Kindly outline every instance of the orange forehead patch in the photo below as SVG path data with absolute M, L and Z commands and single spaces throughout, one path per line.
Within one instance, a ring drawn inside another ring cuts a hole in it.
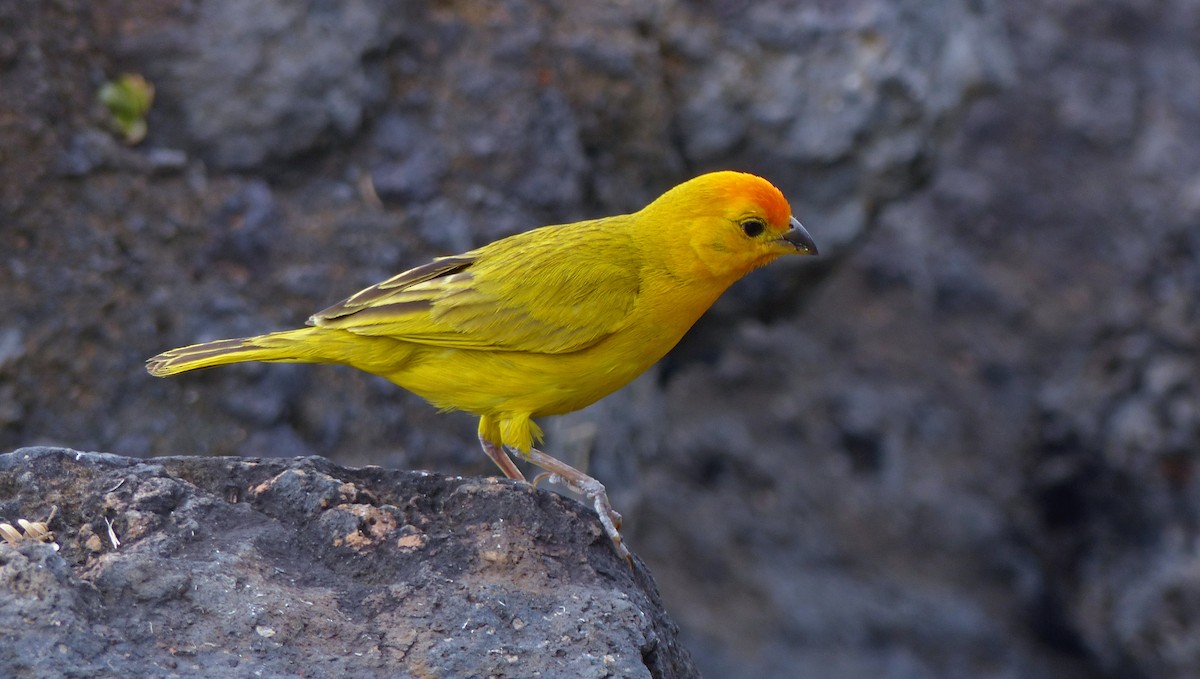
M 732 171 L 719 171 L 701 175 L 678 185 L 658 198 L 648 209 L 659 209 L 668 211 L 673 218 L 686 214 L 710 215 L 715 211 L 726 213 L 729 218 L 745 217 L 752 212 L 765 217 L 771 229 L 777 232 L 788 230 L 791 207 L 781 192 L 767 180 L 752 174 Z
M 745 175 L 749 180 L 744 190 L 748 194 L 752 196 L 753 201 L 762 207 L 770 224 L 786 229 L 791 215 L 790 205 L 780 190 L 766 180 L 753 175 Z
M 715 187 L 732 202 L 742 202 L 760 208 L 771 225 L 777 229 L 786 229 L 791 215 L 790 205 L 779 189 L 763 178 L 746 173 L 727 171 L 711 174 Z

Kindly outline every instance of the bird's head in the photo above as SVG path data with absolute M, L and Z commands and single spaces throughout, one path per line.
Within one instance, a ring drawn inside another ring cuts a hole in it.
M 791 213 L 791 208 L 781 192 L 769 182 L 755 175 L 730 171 L 721 171 L 702 175 L 679 185 L 668 191 L 643 210 L 668 249 L 673 251 L 669 259 L 692 276 L 708 275 L 722 279 L 736 280 L 750 271 L 786 254 L 816 255 L 817 248 L 811 236 Z

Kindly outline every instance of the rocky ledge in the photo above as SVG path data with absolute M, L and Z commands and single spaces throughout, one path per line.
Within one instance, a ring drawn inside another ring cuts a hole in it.
M 636 558 L 632 570 L 614 551 L 588 508 L 552 493 L 504 480 L 457 478 L 419 472 L 345 468 L 318 457 L 282 459 L 164 457 L 145 460 L 56 448 L 25 448 L 0 456 L 0 520 L 10 524 L 0 555 L 0 665 L 8 676 L 367 677 L 689 677 L 697 674 L 648 572 Z M 37 523 L 45 523 L 51 534 L 39 535 Z

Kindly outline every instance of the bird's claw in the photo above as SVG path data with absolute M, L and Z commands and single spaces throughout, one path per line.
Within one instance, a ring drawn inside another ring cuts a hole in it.
M 534 477 L 532 483 L 535 487 L 541 480 L 558 481 L 591 501 L 606 535 L 610 538 L 618 554 L 633 566 L 632 556 L 624 544 L 619 531 L 622 524 L 622 516 L 612 508 L 603 484 L 596 479 L 573 467 L 532 447 L 527 457 L 531 463 L 545 470 Z
M 543 481 L 550 483 L 563 482 L 563 480 L 555 474 L 547 471 L 543 471 L 534 476 L 530 483 L 535 489 Z

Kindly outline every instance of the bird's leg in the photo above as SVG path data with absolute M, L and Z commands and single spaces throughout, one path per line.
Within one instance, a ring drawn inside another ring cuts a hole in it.
M 601 523 L 607 535 L 611 539 L 618 554 L 632 564 L 630 553 L 624 545 L 618 530 L 621 524 L 621 515 L 612 509 L 604 486 L 598 480 L 567 464 L 532 447 L 527 457 L 532 464 L 545 470 L 549 475 L 551 481 L 560 480 L 569 488 L 591 500 Z M 538 474 L 537 480 L 543 479 L 543 474 Z
M 504 473 L 508 478 L 520 481 L 526 481 L 525 477 L 515 465 L 512 460 L 501 447 L 480 436 L 479 439 L 482 447 L 485 453 Z

